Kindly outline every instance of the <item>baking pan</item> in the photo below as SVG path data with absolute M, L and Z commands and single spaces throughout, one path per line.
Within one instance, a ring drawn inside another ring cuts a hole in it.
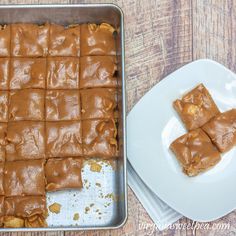
M 126 170 L 126 101 L 124 73 L 124 29 L 123 14 L 120 8 L 113 4 L 75 4 L 71 5 L 0 5 L 0 23 L 5 24 L 21 22 L 24 23 L 33 23 L 42 24 L 46 22 L 51 22 L 64 25 L 80 23 L 100 23 L 105 22 L 117 27 L 116 39 L 118 64 L 119 100 L 120 114 L 118 131 L 119 137 L 120 155 L 118 159 L 110 162 L 99 160 L 99 165 L 102 169 L 98 172 L 94 171 L 93 165 L 93 161 L 86 161 L 82 171 L 82 175 L 84 186 L 83 190 L 70 190 L 51 193 L 47 193 L 47 205 L 57 202 L 62 205 L 61 210 L 59 214 L 54 214 L 49 211 L 49 215 L 47 219 L 48 224 L 48 228 L 34 228 L 0 229 L 0 231 L 43 231 L 68 230 L 114 229 L 121 226 L 125 223 L 127 216 L 127 193 Z M 76 213 L 80 214 L 78 220 L 73 219 Z

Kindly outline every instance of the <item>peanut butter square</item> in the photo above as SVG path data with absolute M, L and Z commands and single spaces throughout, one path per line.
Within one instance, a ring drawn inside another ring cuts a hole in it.
M 7 141 L 8 143 L 6 147 L 6 161 L 28 160 L 35 159 L 40 159 L 45 158 L 45 141 L 44 122 L 26 121 L 20 121 L 16 122 L 8 122 Z
M 48 58 L 47 82 L 47 88 L 50 89 L 78 89 L 79 87 L 79 58 L 73 58 L 67 57 L 69 58 L 62 58 L 64 57 L 58 58 L 54 57 L 52 58 Z
M 1 90 L 8 90 L 9 88 L 8 84 L 9 82 L 9 65 L 10 60 L 6 58 L 0 58 L 0 86 Z
M 81 108 L 82 115 L 82 119 L 88 119 L 109 118 L 113 118 L 116 116 L 117 106 L 117 93 L 116 89 L 108 88 L 96 88 L 94 89 L 82 90 L 80 91 L 81 95 L 81 99 L 82 109 Z
M 116 125 L 114 120 L 84 120 L 83 122 L 82 120 L 83 128 L 83 152 L 85 156 L 93 157 L 97 157 L 108 158 L 115 157 L 118 155 L 117 130 Z
M 9 100 L 8 96 L 8 92 L 6 91 L 0 91 L 0 122 L 7 122 L 8 120 L 8 100 Z
M 181 165 L 183 169 L 183 172 L 189 176 L 195 176 L 202 172 L 206 171 L 216 165 L 221 159 L 220 153 L 212 143 L 210 139 L 203 130 L 199 128 L 191 131 L 183 135 L 171 143 L 170 148 L 173 152 Z
M 0 195 L 4 195 L 3 181 L 4 177 L 3 178 L 4 174 L 4 163 L 2 163 L 4 162 L 0 163 Z
M 202 127 L 202 128 L 207 134 L 211 139 L 213 143 L 217 146 L 218 150 L 223 153 L 224 152 L 228 151 L 236 145 L 236 109 L 231 109 L 231 110 L 221 113 L 216 116 Z
M 82 188 L 81 172 L 82 164 L 82 160 L 77 158 L 65 158 L 61 159 L 49 159 L 46 164 L 45 167 L 46 183 L 47 181 L 46 190 L 48 191 L 52 191 L 68 189 L 78 189 Z
M 12 58 L 11 62 L 10 71 L 10 89 L 16 89 L 35 88 L 45 88 L 46 74 L 46 59 L 44 58 Z
M 66 27 L 65 27 L 61 25 L 51 24 L 50 27 L 50 32 L 49 51 L 49 55 L 52 56 L 80 56 L 80 26 L 78 25 L 73 25 Z
M 49 25 L 44 25 L 30 24 L 26 23 L 22 24 L 18 24 L 12 24 L 11 27 L 11 55 L 14 57 L 44 57 L 48 55 L 48 51 L 49 29 Z
M 91 24 L 82 24 L 81 27 L 81 56 L 96 55 L 116 55 L 115 39 L 114 35 L 115 29 L 110 25 L 106 23 L 102 23 L 101 25 Z
M 116 75 L 117 71 L 117 61 L 115 56 L 85 56 L 80 58 L 80 65 L 81 69 L 80 78 L 80 88 L 85 88 L 104 87 L 116 87 L 117 85 L 117 79 Z
M 64 157 L 81 156 L 82 154 L 82 131 L 81 122 L 79 121 L 61 121 L 59 122 L 46 122 L 46 128 L 47 150 L 47 157 Z
M 46 120 L 48 121 L 69 120 L 76 120 L 80 119 L 81 115 L 80 114 L 80 104 L 79 91 L 77 90 L 48 90 L 46 94 Z
M 7 132 L 7 123 L 0 123 L 0 162 L 6 161 L 5 160 L 6 146 L 7 142 L 6 138 Z
M 9 120 L 11 121 L 28 120 L 35 120 L 42 121 L 44 118 L 44 90 L 36 89 L 27 89 L 25 90 L 18 90 L 12 91 L 10 92 L 9 101 Z
M 10 55 L 10 44 L 11 40 L 10 35 L 10 25 L 2 25 L 4 26 L 0 26 L 0 57 L 9 57 Z
M 14 216 L 28 218 L 26 217 L 31 217 L 37 215 L 45 215 L 47 211 L 46 206 L 46 200 L 45 196 L 16 196 L 14 197 L 6 197 L 4 203 L 4 211 L 6 216 Z
M 41 195 L 45 195 L 45 188 L 44 165 L 44 160 L 30 160 L 26 161 L 8 162 L 5 163 L 4 174 L 4 186 L 5 196 L 24 196 Z
M 182 99 L 177 99 L 173 104 L 174 107 L 180 116 L 183 122 L 188 130 L 192 130 L 198 128 L 202 126 L 206 123 L 212 118 L 219 113 L 219 110 L 212 98 L 210 94 L 203 84 L 200 84 L 195 88 L 182 97 Z

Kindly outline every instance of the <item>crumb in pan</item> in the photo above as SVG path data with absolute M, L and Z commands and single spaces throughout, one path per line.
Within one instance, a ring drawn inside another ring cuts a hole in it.
M 75 213 L 73 217 L 73 221 L 74 219 L 75 221 L 79 220 L 80 216 L 79 217 L 79 213 Z
M 49 211 L 53 213 L 59 214 L 61 209 L 61 204 L 57 203 L 53 203 L 53 204 L 49 206 Z

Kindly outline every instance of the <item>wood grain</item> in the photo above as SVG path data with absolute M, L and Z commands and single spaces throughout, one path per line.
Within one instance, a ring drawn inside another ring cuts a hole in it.
M 126 68 L 127 91 L 128 101 L 128 110 L 130 110 L 139 99 L 154 85 L 168 74 L 172 72 L 181 66 L 193 60 L 201 58 L 211 58 L 220 62 L 234 71 L 236 71 L 236 52 L 235 48 L 236 38 L 236 2 L 233 0 L 161 0 L 112 0 L 77 1 L 71 0 L 9 0 L 11 1 L 2 0 L 0 4 L 45 3 L 72 3 L 91 2 L 95 3 L 108 2 L 112 2 L 118 5 L 123 9 L 125 16 L 125 26 Z M 202 235 L 200 236 L 213 235 L 236 235 L 236 212 L 233 212 L 227 216 L 210 224 L 219 223 L 231 223 L 229 230 L 202 230 L 172 229 L 161 231 L 149 229 L 145 230 L 139 228 L 140 223 L 152 224 L 151 220 L 142 206 L 136 198 L 133 192 L 129 189 L 128 197 L 129 203 L 129 215 L 128 220 L 122 229 L 103 231 L 78 232 L 36 233 L 27 233 L 28 236 L 110 236 L 143 236 L 158 235 L 167 236 L 172 235 L 181 236 Z M 1 233 L 0 236 L 21 236 L 26 234 L 20 233 Z M 178 223 L 194 223 L 183 217 Z

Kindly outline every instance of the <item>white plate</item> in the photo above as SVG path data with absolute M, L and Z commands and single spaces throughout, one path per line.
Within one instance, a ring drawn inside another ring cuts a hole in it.
M 223 216 L 236 208 L 236 148 L 223 155 L 221 162 L 212 169 L 195 177 L 189 177 L 183 174 L 180 166 L 175 157 L 169 149 L 170 143 L 175 139 L 186 132 L 184 127 L 177 114 L 172 107 L 172 102 L 200 83 L 203 83 L 209 91 L 221 111 L 226 111 L 236 106 L 236 75 L 223 66 L 213 61 L 204 59 L 193 62 L 181 68 L 164 79 L 155 86 L 137 103 L 128 116 L 128 140 L 127 144 L 128 150 L 128 157 L 132 165 L 137 172 L 150 189 L 160 197 L 165 202 L 174 209 L 185 216 L 193 220 L 204 222 L 214 220 Z

